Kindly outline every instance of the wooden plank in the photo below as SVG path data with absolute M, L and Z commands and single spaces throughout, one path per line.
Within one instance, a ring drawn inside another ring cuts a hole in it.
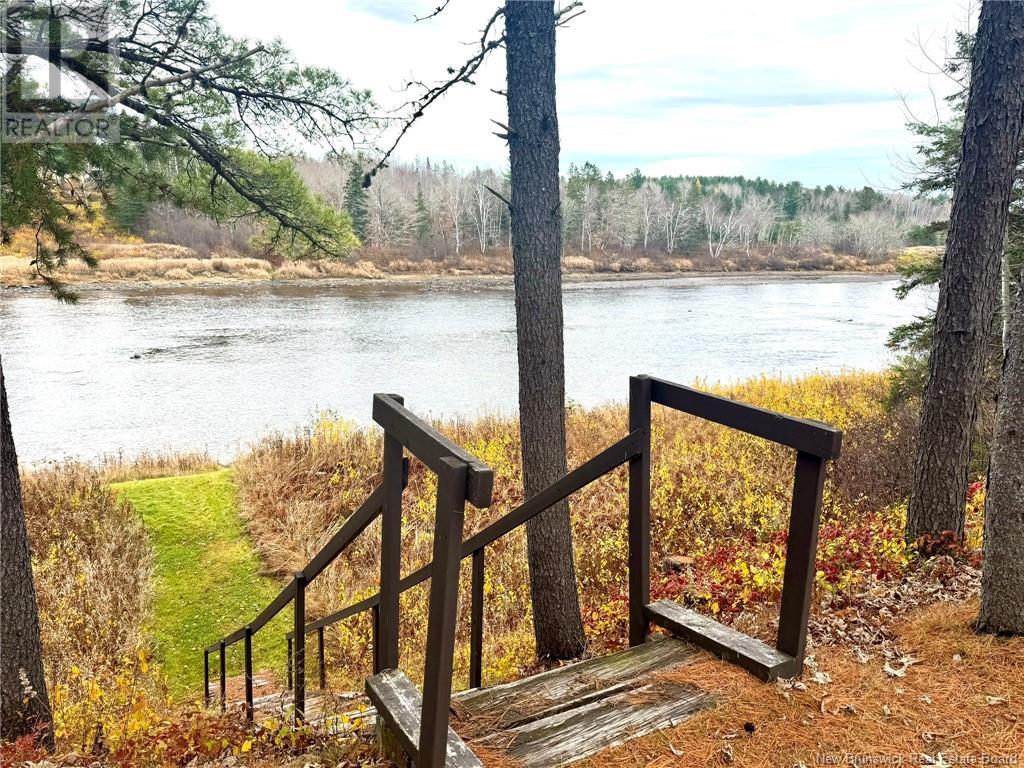
M 641 430 L 629 434 L 557 481 L 464 542 L 461 549 L 463 559 L 498 539 L 615 468 L 628 461 L 642 449 L 642 442 L 647 439 L 647 434 Z M 306 625 L 306 633 L 338 622 L 379 605 L 381 597 L 378 593 Z M 404 592 L 426 581 L 432 575 L 432 562 L 400 579 L 399 590 Z M 214 644 L 210 652 L 217 650 Z
M 394 669 L 384 671 L 368 679 L 366 683 L 366 690 L 379 716 L 397 739 L 405 751 L 415 762 L 418 751 L 422 700 L 419 692 L 402 671 Z M 448 727 L 445 765 L 454 768 L 482 768 L 482 764 L 454 731 Z
M 491 729 L 511 727 L 574 707 L 592 700 L 641 685 L 645 675 L 691 662 L 700 652 L 689 644 L 675 638 L 663 637 L 620 652 L 549 670 L 531 677 L 492 687 L 461 692 L 454 697 L 455 709 L 466 723 L 473 721 Z
M 694 686 L 666 682 L 654 683 L 621 693 L 480 739 L 480 744 L 504 749 L 508 756 L 527 768 L 549 768 L 566 765 L 627 741 L 663 729 L 673 727 L 715 704 L 715 697 Z
M 826 475 L 826 461 L 800 451 L 797 456 L 780 610 L 779 626 L 776 645 L 782 651 L 797 659 L 798 665 L 802 664 L 806 645 L 808 619 L 816 570 L 816 558 L 821 506 Z
M 376 392 L 373 397 L 372 418 L 390 435 L 396 438 L 415 456 L 434 472 L 440 471 L 442 460 L 447 457 L 453 457 L 468 465 L 466 488 L 466 499 L 476 507 L 481 509 L 490 506 L 493 488 L 493 469 L 439 433 L 402 405 L 399 396 Z
M 646 607 L 647 614 L 651 621 L 695 644 L 749 671 L 763 680 L 772 681 L 779 677 L 791 677 L 799 672 L 798 663 L 794 658 L 754 638 L 668 600 L 661 600 Z
M 708 394 L 686 386 L 651 377 L 651 393 L 653 401 L 677 410 L 827 459 L 836 459 L 840 453 L 842 432 L 829 424 L 807 419 L 796 418 L 726 398 Z

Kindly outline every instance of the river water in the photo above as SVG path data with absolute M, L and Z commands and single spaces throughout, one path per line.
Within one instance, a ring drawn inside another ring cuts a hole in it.
M 226 461 L 251 441 L 274 431 L 292 431 L 324 411 L 369 424 L 372 392 L 400 392 L 409 407 L 422 416 L 470 416 L 483 413 L 514 413 L 517 401 L 514 304 L 510 286 L 470 281 L 464 283 L 335 285 L 307 284 L 107 289 L 87 290 L 78 306 L 62 306 L 41 291 L 0 292 L 0 343 L 16 441 L 22 462 L 158 450 L 207 450 Z M 923 312 L 931 297 L 923 295 L 897 301 L 892 279 L 829 276 L 773 277 L 745 276 L 566 284 L 564 296 L 568 398 L 585 406 L 627 398 L 629 374 L 646 373 L 686 383 L 701 379 L 731 381 L 762 374 L 795 375 L 817 370 L 880 369 L 892 360 L 884 343 L 891 328 Z

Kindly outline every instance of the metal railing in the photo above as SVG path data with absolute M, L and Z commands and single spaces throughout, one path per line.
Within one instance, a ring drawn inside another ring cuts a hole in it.
M 305 636 L 317 632 L 320 682 L 324 687 L 324 628 L 367 610 L 372 611 L 374 632 L 374 672 L 398 668 L 399 597 L 403 592 L 431 578 L 420 743 L 417 764 L 425 768 L 443 765 L 452 681 L 460 563 L 471 559 L 469 686 L 480 687 L 483 664 L 484 573 L 488 546 L 556 504 L 624 464 L 628 464 L 628 557 L 629 643 L 635 646 L 646 641 L 651 625 L 647 613 L 650 585 L 651 404 L 658 404 L 795 449 L 796 463 L 776 649 L 790 656 L 797 671 L 803 661 L 813 580 L 822 494 L 827 461 L 839 455 L 842 432 L 824 423 L 795 418 L 648 376 L 630 377 L 628 434 L 476 534 L 462 541 L 464 502 L 482 508 L 490 505 L 494 473 L 406 410 L 397 395 L 374 395 L 373 419 L 385 429 L 383 481 L 328 544 L 255 621 L 205 650 L 207 682 L 209 653 L 220 651 L 220 700 L 224 708 L 225 686 L 224 647 L 240 640 L 246 641 L 246 707 L 251 717 L 251 635 L 294 600 L 294 629 L 286 635 L 296 714 L 301 717 L 305 699 Z M 304 623 L 304 589 L 378 514 L 382 514 L 380 592 L 311 623 Z M 406 448 L 439 477 L 432 562 L 402 578 L 401 574 L 401 497 L 407 478 Z

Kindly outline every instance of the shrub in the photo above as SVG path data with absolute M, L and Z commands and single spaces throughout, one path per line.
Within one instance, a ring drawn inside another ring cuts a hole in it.
M 658 407 L 653 420 L 652 552 L 655 564 L 671 554 L 692 557 L 693 571 L 666 575 L 655 568 L 654 590 L 712 613 L 733 616 L 748 608 L 772 605 L 779 595 L 793 471 L 792 451 Z M 881 404 L 888 384 L 882 374 L 815 375 L 794 382 L 763 378 L 717 390 L 729 396 L 794 415 L 830 422 L 845 430 L 844 455 L 830 472 L 825 498 L 819 590 L 835 595 L 879 576 L 890 577 L 905 570 L 910 559 L 902 539 L 902 504 L 908 482 L 908 421 L 891 418 Z M 381 435 L 326 416 L 300 435 L 265 440 L 236 462 L 236 476 L 249 529 L 269 568 L 284 575 L 301 567 L 363 501 L 379 480 Z M 595 649 L 625 641 L 627 478 L 621 468 L 576 494 L 571 500 L 577 570 L 588 636 Z M 487 548 L 485 681 L 511 677 L 532 663 L 531 623 L 524 535 L 521 528 Z M 490 418 L 471 423 L 441 422 L 437 428 L 495 469 L 494 502 L 488 510 L 466 509 L 467 537 L 523 501 L 517 422 Z M 310 614 L 322 615 L 376 592 L 379 574 L 379 529 L 374 525 L 310 588 Z M 430 561 L 436 479 L 413 460 L 405 497 L 403 529 L 404 574 Z M 610 406 L 591 410 L 571 409 L 568 418 L 568 465 L 577 466 L 626 433 L 626 408 Z M 353 684 L 364 671 L 370 639 L 366 616 L 331 628 L 331 667 Z M 403 595 L 402 653 L 408 670 L 421 669 L 426 590 L 420 587 Z M 467 668 L 468 584 L 464 571 L 456 665 L 459 680 Z
M 563 267 L 566 272 L 593 272 L 595 268 L 595 263 L 593 259 L 580 255 L 568 255 L 563 257 L 562 263 Z
M 68 749 L 91 750 L 99 738 L 109 747 L 152 726 L 163 702 L 162 687 L 150 666 L 150 649 L 141 629 L 150 604 L 151 553 L 142 524 L 134 510 L 103 485 L 103 478 L 98 469 L 72 462 L 23 475 L 24 504 L 30 542 L 34 553 L 33 566 L 46 671 L 57 741 Z
M 280 279 L 305 279 L 317 277 L 318 273 L 314 268 L 305 262 L 295 261 L 287 261 L 278 268 L 274 274 L 274 277 Z

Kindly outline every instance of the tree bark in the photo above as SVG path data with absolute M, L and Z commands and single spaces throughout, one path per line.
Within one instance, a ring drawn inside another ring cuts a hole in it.
M 986 348 L 992 336 L 999 296 L 1000 261 L 1024 118 L 1024 3 L 984 0 L 974 54 L 962 144 L 962 157 L 956 179 L 922 414 L 906 531 L 908 540 L 949 531 L 962 538 L 972 441 L 981 393 Z
M 565 389 L 561 279 L 562 226 L 559 193 L 559 139 L 555 93 L 555 5 L 549 0 L 508 0 L 505 7 L 511 186 L 511 214 L 519 372 L 519 408 L 525 493 L 532 496 L 566 473 Z M 568 503 L 560 503 L 526 524 L 534 626 L 538 657 L 553 659 L 575 658 L 583 652 L 585 643 L 578 598 Z
M 18 463 L 9 414 L 2 360 L 0 355 L 0 495 L 0 632 L 0 739 L 11 740 L 37 731 L 45 746 L 52 749 L 53 743 L 50 708 L 43 670 L 39 625 L 30 551 L 23 508 Z
M 981 631 L 1003 634 L 1024 634 L 1024 424 L 1020 421 L 1024 410 L 1024 278 L 1020 284 L 1010 327 L 993 439 L 986 495 L 981 605 L 978 626 Z

